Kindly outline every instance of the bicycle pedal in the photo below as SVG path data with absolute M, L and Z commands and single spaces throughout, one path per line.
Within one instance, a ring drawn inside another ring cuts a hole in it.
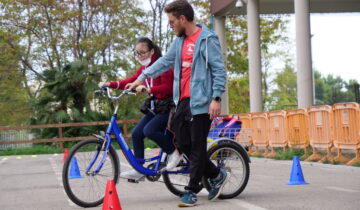
M 133 183 L 139 183 L 139 181 L 137 181 L 134 179 L 127 179 L 128 182 Z
M 145 176 L 143 176 L 138 179 L 128 179 L 128 182 L 135 183 L 139 183 L 141 181 L 145 181 Z

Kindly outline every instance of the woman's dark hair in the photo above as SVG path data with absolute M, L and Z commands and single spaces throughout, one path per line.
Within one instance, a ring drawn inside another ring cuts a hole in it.
M 146 37 L 142 37 L 137 40 L 136 45 L 140 43 L 145 43 L 149 49 L 150 50 L 154 49 L 154 51 L 156 58 L 162 57 L 162 53 L 159 47 L 155 44 L 154 44 L 152 40 Z
M 181 15 L 184 15 L 188 21 L 193 21 L 194 19 L 194 11 L 191 5 L 188 1 L 184 0 L 176 0 L 170 3 L 165 6 L 164 11 L 169 14 L 170 13 L 178 19 Z

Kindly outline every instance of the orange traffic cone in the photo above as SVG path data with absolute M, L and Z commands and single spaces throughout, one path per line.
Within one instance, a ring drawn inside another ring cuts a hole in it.
M 119 199 L 116 189 L 115 184 L 113 180 L 108 180 L 107 183 L 106 188 L 103 205 L 102 210 L 122 210 Z
M 65 148 L 62 162 L 64 163 L 68 155 L 68 148 Z

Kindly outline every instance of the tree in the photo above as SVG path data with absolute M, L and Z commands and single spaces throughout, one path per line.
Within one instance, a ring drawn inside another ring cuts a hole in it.
M 14 68 L 12 75 L 23 74 L 22 81 L 32 102 L 33 113 L 32 124 L 39 124 L 65 122 L 76 122 L 89 120 L 94 121 L 106 118 L 106 113 L 112 109 L 105 100 L 93 99 L 93 91 L 99 81 L 118 79 L 134 72 L 135 62 L 133 55 L 133 47 L 136 40 L 142 34 L 146 34 L 149 28 L 146 24 L 147 15 L 139 6 L 139 1 L 88 0 L 58 1 L 48 0 L 18 1 L 0 0 L 0 29 L 9 34 L 10 39 L 18 39 L 17 45 L 9 45 L 10 49 L 20 48 L 18 68 Z M 139 102 L 141 96 L 131 101 L 125 100 L 121 113 L 131 118 L 137 115 L 137 107 L 130 103 Z M 93 108 L 99 106 L 106 110 Z
M 16 1 L 0 0 L 0 29 L 15 35 L 19 37 L 21 45 L 24 49 L 24 53 L 20 56 L 22 74 L 26 75 L 27 80 L 25 82 L 29 90 L 31 89 L 29 83 L 41 83 L 45 79 L 42 75 L 42 71 L 46 69 L 61 69 L 70 62 L 79 60 L 88 64 L 90 68 L 99 68 L 99 65 L 109 70 L 127 70 L 133 66 L 132 49 L 137 36 L 148 30 L 144 20 L 146 16 L 144 12 L 138 7 L 139 3 L 137 0 L 130 1 L 94 0 L 55 1 L 51 0 Z M 35 98 L 41 86 L 34 91 L 29 91 L 30 97 Z
M 0 31 L 0 91 L 0 126 L 11 125 L 16 125 L 27 124 L 30 113 L 30 108 L 28 104 L 29 99 L 25 90 L 23 83 L 25 79 L 19 70 L 18 72 L 19 65 L 18 64 L 21 53 L 21 49 L 19 46 L 19 39 L 1 30 Z
M 231 110 L 231 113 L 245 113 L 250 112 L 250 108 L 248 104 L 250 99 L 249 96 L 249 82 L 248 77 L 238 77 L 232 79 L 228 81 L 228 90 L 229 98 L 232 100 L 229 100 L 229 110 Z
M 322 77 L 321 73 L 320 72 L 315 70 L 314 72 L 315 94 L 315 105 L 321 105 L 326 104 L 325 101 L 326 100 L 325 97 L 326 89 L 326 85 L 325 81 Z
M 42 75 L 45 83 L 34 103 L 34 111 L 31 124 L 46 124 L 59 123 L 82 122 L 105 120 L 109 120 L 114 106 L 106 100 L 102 100 L 100 96 L 96 97 L 93 91 L 97 89 L 98 78 L 101 76 L 101 72 L 93 72 L 89 71 L 87 63 L 77 61 L 66 65 L 63 69 L 59 70 L 50 69 L 43 72 Z M 123 97 L 119 113 L 122 117 L 139 118 L 139 113 L 133 104 L 138 102 L 139 96 L 136 100 Z M 87 128 L 81 127 L 67 128 L 63 130 L 63 136 L 83 136 L 90 135 L 97 132 L 102 126 Z M 57 135 L 57 129 L 43 129 L 38 134 L 43 138 L 51 138 Z
M 152 39 L 163 51 L 167 51 L 167 49 L 173 40 L 173 36 L 172 31 L 167 29 L 169 29 L 165 23 L 164 25 L 164 9 L 166 5 L 168 2 L 168 0 L 149 0 L 149 3 L 151 7 L 151 14 L 152 28 L 151 35 Z M 166 28 L 167 30 L 164 30 Z
M 316 105 L 320 105 L 327 104 L 331 105 L 335 103 L 347 102 L 351 102 L 356 101 L 354 85 L 358 83 L 356 80 L 351 80 L 348 82 L 344 81 L 340 76 L 335 77 L 332 75 L 322 76 L 320 72 L 315 71 L 314 75 L 315 79 L 315 89 Z
M 360 103 L 360 86 L 358 82 L 359 81 L 354 80 L 350 80 L 347 87 L 349 95 L 350 101 L 354 101 L 355 102 Z M 354 100 L 351 100 L 352 99 Z
M 275 80 L 274 78 L 273 82 L 275 86 L 274 89 L 271 94 L 271 100 L 269 104 L 269 109 L 272 110 L 279 110 L 297 108 L 297 92 L 296 73 L 294 70 L 293 66 L 290 61 L 288 61 L 285 66 L 283 71 L 276 73 Z

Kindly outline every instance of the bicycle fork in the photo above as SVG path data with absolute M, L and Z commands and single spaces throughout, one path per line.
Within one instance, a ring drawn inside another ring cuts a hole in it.
M 110 135 L 106 134 L 105 138 L 98 138 L 104 140 L 102 146 L 97 148 L 96 154 L 95 154 L 93 158 L 90 162 L 88 166 L 86 168 L 86 174 L 89 175 L 93 175 L 93 176 L 98 174 L 105 162 L 107 157 L 107 154 L 109 150 L 110 139 Z M 93 167 L 101 152 L 102 151 L 104 151 L 102 158 L 94 171 L 90 172 L 91 168 Z

